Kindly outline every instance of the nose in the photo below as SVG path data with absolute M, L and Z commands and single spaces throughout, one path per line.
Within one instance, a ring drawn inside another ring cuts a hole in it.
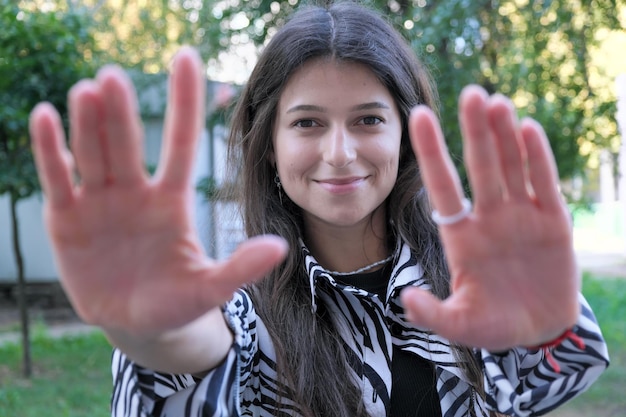
M 338 127 L 330 130 L 327 137 L 323 142 L 325 148 L 323 153 L 325 162 L 334 167 L 341 168 L 348 165 L 356 159 L 356 152 L 354 138 L 342 127 Z

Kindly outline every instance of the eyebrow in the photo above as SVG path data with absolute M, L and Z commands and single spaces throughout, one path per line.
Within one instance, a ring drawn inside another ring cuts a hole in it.
M 287 113 L 291 113 L 299 111 L 311 111 L 322 112 L 326 112 L 326 108 L 320 106 L 312 105 L 297 105 L 295 106 L 290 108 L 285 112 Z
M 377 102 L 373 102 L 361 104 L 353 107 L 351 110 L 352 111 L 366 110 L 373 109 L 389 109 L 390 107 L 386 104 L 385 103 L 376 101 Z
M 357 111 L 373 109 L 388 109 L 390 108 L 386 103 L 376 101 L 374 102 L 365 103 L 354 106 L 349 111 Z M 307 111 L 326 112 L 327 108 L 320 106 L 302 104 L 304 105 L 297 105 L 288 109 L 285 113 L 291 113 L 299 111 Z

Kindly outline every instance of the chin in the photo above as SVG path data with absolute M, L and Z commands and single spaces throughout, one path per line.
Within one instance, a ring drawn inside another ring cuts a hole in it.
M 322 219 L 332 226 L 341 227 L 350 227 L 357 226 L 362 223 L 370 221 L 370 215 L 363 215 L 348 214 L 344 215 L 334 216 L 331 218 Z

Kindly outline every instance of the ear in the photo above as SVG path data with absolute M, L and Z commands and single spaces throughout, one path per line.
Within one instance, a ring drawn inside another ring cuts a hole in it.
M 271 149 L 266 156 L 271 165 L 275 168 L 276 168 L 276 163 L 275 154 L 273 150 L 274 149 Z

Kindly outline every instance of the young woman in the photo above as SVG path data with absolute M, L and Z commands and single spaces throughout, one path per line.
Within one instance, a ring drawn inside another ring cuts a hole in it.
M 543 414 L 586 389 L 608 365 L 607 350 L 592 313 L 580 294 L 569 217 L 557 187 L 558 179 L 551 151 L 540 126 L 532 120 L 517 121 L 511 102 L 470 85 L 461 94 L 459 111 L 474 206 L 465 198 L 436 119 L 436 94 L 428 74 L 398 34 L 378 14 L 350 2 L 323 7 L 304 7 L 266 45 L 235 109 L 229 142 L 248 239 L 227 261 L 206 259 L 192 226 L 189 181 L 195 141 L 202 127 L 204 88 L 200 58 L 185 47 L 174 63 L 161 164 L 153 179 L 142 168 L 140 121 L 129 80 L 115 66 L 102 69 L 95 80 L 80 81 L 70 92 L 72 159 L 66 149 L 58 116 L 46 103 L 33 110 L 31 130 L 38 169 L 47 198 L 46 217 L 64 286 L 81 318 L 102 327 L 114 346 L 112 415 L 117 416 L 485 416 L 497 413 L 520 416 Z M 80 175 L 80 184 L 72 184 L 74 167 Z

